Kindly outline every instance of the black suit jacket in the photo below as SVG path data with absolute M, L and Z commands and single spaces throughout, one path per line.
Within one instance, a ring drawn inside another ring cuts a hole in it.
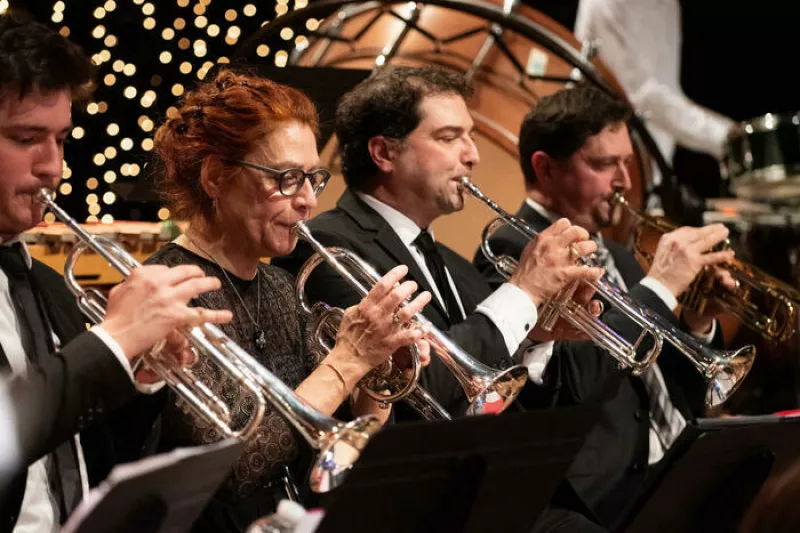
M 337 246 L 351 250 L 370 263 L 382 274 L 402 263 L 409 267 L 408 279 L 416 281 L 422 290 L 431 290 L 429 283 L 412 256 L 396 233 L 382 217 L 348 189 L 339 200 L 335 209 L 321 214 L 309 221 L 309 226 L 316 238 L 325 246 Z M 448 334 L 466 352 L 490 366 L 503 369 L 512 363 L 501 333 L 485 315 L 474 312 L 478 304 L 492 293 L 488 284 L 469 262 L 442 244 L 437 243 L 466 311 L 467 319 L 454 326 L 450 325 L 445 310 L 435 297 L 422 312 L 437 327 Z M 432 357 L 431 364 L 423 371 L 421 383 L 452 415 L 461 415 L 468 405 L 463 390 L 451 373 L 438 358 Z M 311 301 L 324 301 L 328 304 L 345 308 L 358 303 L 360 298 L 347 282 L 326 265 L 322 265 L 311 275 L 306 291 Z M 272 263 L 296 275 L 313 251 L 307 243 L 301 242 L 290 256 L 272 259 Z M 396 418 L 419 418 L 406 412 L 402 404 L 398 404 L 395 410 Z
M 615 359 L 591 342 L 560 341 L 554 344 L 553 355 L 547 368 L 536 404 L 527 403 L 526 407 L 558 406 L 597 401 L 603 402 L 602 419 L 589 436 L 568 474 L 568 480 L 590 508 L 608 525 L 613 524 L 644 482 L 648 471 L 649 437 L 649 400 L 641 379 L 619 369 Z M 705 387 L 702 379 L 689 362 L 666 342 L 658 361 L 674 404 L 689 421 L 702 409 Z M 655 293 L 639 283 L 644 273 L 632 254 L 620 244 L 605 240 L 633 299 L 679 324 L 671 311 Z M 492 251 L 518 258 L 528 241 L 514 230 L 503 228 L 491 239 Z M 602 319 L 627 338 L 635 338 L 639 329 L 617 311 L 607 305 Z M 473 262 L 493 287 L 504 280 L 478 249 Z M 524 202 L 517 215 L 527 221 L 539 232 L 551 223 Z
M 13 530 L 22 501 L 27 473 L 25 467 L 50 452 L 80 430 L 90 484 L 95 485 L 104 479 L 116 461 L 109 428 L 99 423 L 108 412 L 122 405 L 136 392 L 133 384 L 115 356 L 97 336 L 86 331 L 85 322 L 74 297 L 65 286 L 62 276 L 34 259 L 31 271 L 33 282 L 43 301 L 51 327 L 59 338 L 62 348 L 32 368 L 26 378 L 14 378 L 8 382 L 12 403 L 17 412 L 20 447 L 24 463 L 22 471 L 0 496 L 0 532 Z

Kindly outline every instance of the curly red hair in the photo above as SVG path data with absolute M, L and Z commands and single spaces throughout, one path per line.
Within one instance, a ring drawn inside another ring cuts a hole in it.
M 161 194 L 175 218 L 191 219 L 199 215 L 210 221 L 214 210 L 212 202 L 201 185 L 201 176 L 204 171 L 208 175 L 234 177 L 243 170 L 233 162 L 242 159 L 280 123 L 295 121 L 308 126 L 318 135 L 319 121 L 315 107 L 308 97 L 298 90 L 259 77 L 222 70 L 212 81 L 204 83 L 186 94 L 180 102 L 177 115 L 159 127 L 154 138 L 154 146 L 160 167 L 158 186 Z

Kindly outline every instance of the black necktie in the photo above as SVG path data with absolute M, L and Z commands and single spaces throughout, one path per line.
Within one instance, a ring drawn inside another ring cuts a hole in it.
M 454 325 L 464 320 L 457 300 L 448 281 L 443 258 L 437 249 L 431 236 L 427 230 L 423 230 L 413 242 L 423 255 L 427 266 L 432 276 L 440 294 L 445 304 L 451 325 Z
M 51 350 L 52 336 L 42 302 L 38 296 L 31 278 L 30 270 L 24 260 L 20 242 L 10 246 L 0 247 L 0 266 L 8 277 L 10 293 L 20 327 L 23 347 L 29 362 L 34 365 L 48 357 Z M 62 521 L 75 506 L 81 497 L 81 485 L 76 453 L 72 439 L 60 445 L 49 457 L 48 465 L 48 475 L 52 492 L 59 504 Z

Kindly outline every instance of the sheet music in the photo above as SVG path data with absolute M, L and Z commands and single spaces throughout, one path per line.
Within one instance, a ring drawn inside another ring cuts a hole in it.
M 148 457 L 135 462 L 118 465 L 112 470 L 107 479 L 90 491 L 71 515 L 62 529 L 61 533 L 76 533 L 84 521 L 91 516 L 93 511 L 109 494 L 116 487 L 129 481 L 155 474 L 179 466 L 182 462 L 224 450 L 233 446 L 241 446 L 240 441 L 230 439 L 204 446 L 178 448 L 170 452 Z M 164 487 L 165 494 L 170 491 L 171 487 Z M 176 487 L 181 481 L 176 479 Z M 224 475 L 220 480 L 224 479 Z

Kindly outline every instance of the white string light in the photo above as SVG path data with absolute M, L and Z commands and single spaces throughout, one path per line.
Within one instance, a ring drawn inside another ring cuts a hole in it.
M 307 0 L 277 0 L 273 15 L 252 0 L 244 0 L 238 5 L 207 0 L 175 0 L 175 4 L 157 3 L 153 0 L 135 0 L 131 3 L 114 0 L 88 0 L 80 10 L 68 10 L 65 0 L 53 1 L 51 17 L 61 35 L 68 36 L 73 33 L 67 23 L 79 15 L 88 19 L 88 35 L 80 42 L 98 68 L 98 86 L 94 99 L 84 106 L 85 113 L 74 114 L 76 124 L 70 135 L 73 140 L 89 144 L 93 156 L 85 162 L 76 178 L 69 180 L 73 172 L 66 164 L 63 174 L 64 180 L 57 191 L 62 195 L 86 199 L 86 221 L 112 223 L 115 217 L 106 210 L 113 206 L 119 210 L 120 199 L 109 187 L 119 179 L 134 180 L 142 174 L 141 164 L 153 149 L 153 132 L 165 117 L 175 117 L 178 112 L 174 102 L 207 76 L 215 64 L 227 64 L 241 41 L 270 21 L 269 17 L 279 16 L 308 5 Z M 284 50 L 273 51 L 265 43 L 256 47 L 256 55 L 261 58 L 273 56 L 271 62 L 280 67 L 287 65 L 288 53 Z M 307 37 L 286 27 L 280 34 L 288 46 L 308 47 Z M 136 121 L 129 120 L 131 103 L 143 112 Z M 315 31 L 321 21 L 310 19 L 304 23 L 307 30 Z M 69 149 L 65 157 L 85 157 L 86 151 Z M 170 211 L 165 208 L 157 212 L 160 220 L 169 219 Z M 133 44 L 127 27 L 139 28 Z M 8 10 L 9 0 L 0 0 L 0 12 Z M 85 168 L 86 162 L 93 171 Z

